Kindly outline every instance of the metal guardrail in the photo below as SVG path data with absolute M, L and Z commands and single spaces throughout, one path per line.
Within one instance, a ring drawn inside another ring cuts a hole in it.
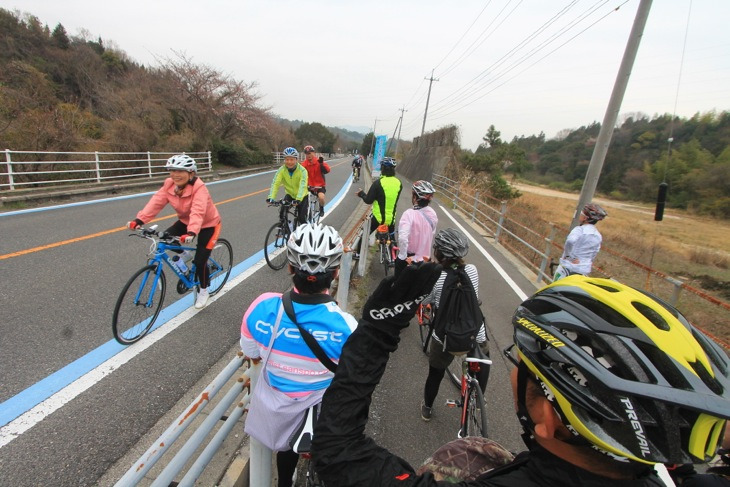
M 223 424 L 177 486 L 189 486 L 193 485 L 233 427 L 241 417 L 250 400 L 250 393 L 246 392 L 236 405 L 236 401 L 249 384 L 252 376 L 256 375 L 256 368 L 247 368 L 213 408 L 208 416 L 200 425 L 155 480 L 153 486 L 169 486 L 198 448 L 221 419 L 225 419 Z M 149 448 L 130 468 L 114 486 L 119 487 L 129 487 L 137 485 L 195 419 L 205 407 L 212 403 L 213 399 L 222 388 L 245 363 L 243 353 L 241 351 L 196 398 Z M 234 410 L 225 417 L 225 412 L 235 404 Z
M 483 195 L 471 188 L 462 188 L 461 183 L 435 173 L 431 181 L 444 198 L 450 201 L 453 207 L 459 210 L 491 235 L 497 243 L 507 249 L 527 267 L 535 273 L 537 285 L 551 282 L 553 277 L 547 272 L 555 254 L 557 258 L 562 252 L 564 240 L 556 241 L 558 237 L 564 239 L 567 233 L 559 235 L 555 224 L 543 221 L 535 222 L 529 227 L 508 216 L 510 209 L 505 201 Z M 604 246 L 601 251 L 601 266 L 594 263 L 593 272 L 607 277 L 618 278 L 628 284 L 646 289 L 661 297 L 674 306 L 679 306 L 680 298 L 683 303 L 682 312 L 707 335 L 725 348 L 730 350 L 730 343 L 709 331 L 706 323 L 719 323 L 720 328 L 730 322 L 730 305 L 676 278 L 651 268 Z M 712 304 L 713 308 L 709 312 L 706 304 Z M 542 226 L 543 234 L 535 230 Z M 537 247 L 544 243 L 542 250 Z
M 552 278 L 545 272 L 551 258 L 552 241 L 555 236 L 553 231 L 548 237 L 544 237 L 531 229 L 507 217 L 507 202 L 489 197 L 484 197 L 493 203 L 499 204 L 499 210 L 489 205 L 489 201 L 482 201 L 477 190 L 473 195 L 463 193 L 458 182 L 441 175 L 434 174 L 432 180 L 433 185 L 452 202 L 452 207 L 467 215 L 471 215 L 471 221 L 477 224 L 492 235 L 496 243 L 506 244 L 503 234 L 508 235 L 531 252 L 541 257 L 540 265 L 535 267 L 531 261 L 522 257 L 521 251 L 514 254 L 536 272 L 536 283 L 549 282 Z M 535 238 L 546 241 L 546 246 L 543 252 L 504 225 L 507 220 Z
M 98 183 L 122 179 L 149 178 L 166 173 L 165 163 L 169 157 L 182 152 L 67 152 L 16 151 L 5 149 L 5 172 L 0 172 L 0 189 L 15 190 L 24 187 L 35 187 L 71 183 Z M 200 170 L 212 170 L 211 151 L 205 152 L 186 152 L 196 160 Z

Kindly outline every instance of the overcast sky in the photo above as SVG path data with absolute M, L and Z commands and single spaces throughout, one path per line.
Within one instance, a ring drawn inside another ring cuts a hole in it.
M 138 63 L 155 66 L 159 59 L 181 51 L 196 63 L 209 65 L 239 80 L 256 81 L 264 103 L 282 117 L 343 127 L 372 128 L 377 117 L 376 133 L 392 135 L 403 107 L 405 111 L 401 137 L 407 139 L 420 135 L 431 70 L 439 81 L 433 82 L 426 131 L 452 124 L 460 126 L 462 147 L 475 149 L 492 123 L 508 142 L 514 136 L 544 133 L 550 139 L 560 131 L 602 121 L 640 0 L 438 0 L 159 0 L 103 2 L 96 0 L 0 0 L 0 7 L 33 14 L 52 29 L 60 21 L 72 37 L 85 29 L 93 36 L 112 42 Z M 730 110 L 730 0 L 655 0 L 653 4 L 620 113 L 674 114 L 687 117 L 699 112 Z

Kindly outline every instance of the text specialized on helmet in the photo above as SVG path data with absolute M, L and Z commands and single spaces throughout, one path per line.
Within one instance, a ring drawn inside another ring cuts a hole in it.
M 521 316 L 516 322 L 554 347 L 556 348 L 561 347 L 566 344 L 560 340 L 553 335 Z

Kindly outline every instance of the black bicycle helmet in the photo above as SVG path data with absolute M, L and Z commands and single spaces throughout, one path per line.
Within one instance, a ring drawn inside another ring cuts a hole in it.
M 584 206 L 582 212 L 587 218 L 589 223 L 595 223 L 602 220 L 607 216 L 607 212 L 599 205 L 595 203 L 589 203 Z
M 514 341 L 526 373 L 535 375 L 543 385 L 543 390 L 578 443 L 588 444 L 607 454 L 645 463 L 701 463 L 709 460 L 714 454 L 730 412 L 730 361 L 723 350 L 694 327 L 673 307 L 656 297 L 612 280 L 573 275 L 545 287 L 519 306 L 513 317 Z M 522 414 L 523 427 L 529 428 L 529 419 Z M 517 407 L 524 408 L 524 402 L 520 399 Z
M 452 228 L 448 228 L 438 232 L 434 238 L 433 248 L 439 251 L 445 258 L 462 258 L 467 255 L 469 247 L 468 241 L 465 235 L 459 230 Z

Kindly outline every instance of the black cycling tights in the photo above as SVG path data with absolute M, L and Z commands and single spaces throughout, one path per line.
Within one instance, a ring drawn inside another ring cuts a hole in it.
M 276 457 L 278 480 L 278 487 L 291 487 L 293 484 L 292 479 L 300 456 L 292 450 L 288 450 L 286 451 L 281 451 L 277 452 Z
M 440 384 L 445 374 L 446 369 L 440 369 L 429 366 L 429 370 L 424 389 L 424 404 L 428 407 L 432 407 L 439 390 Z

